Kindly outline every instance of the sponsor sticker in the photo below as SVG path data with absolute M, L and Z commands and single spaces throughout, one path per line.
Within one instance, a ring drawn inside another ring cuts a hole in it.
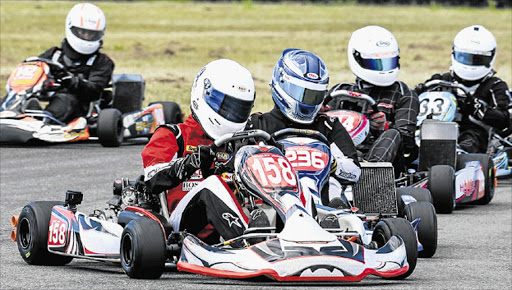
M 390 42 L 388 41 L 381 40 L 379 41 L 375 44 L 379 47 L 386 47 L 390 45 Z
M 185 191 L 189 191 L 193 189 L 193 188 L 199 184 L 199 182 L 195 182 L 187 181 L 182 183 L 182 190 Z
M 311 72 L 309 73 L 307 73 L 307 77 L 310 78 L 314 79 L 318 79 L 320 77 L 316 74 Z

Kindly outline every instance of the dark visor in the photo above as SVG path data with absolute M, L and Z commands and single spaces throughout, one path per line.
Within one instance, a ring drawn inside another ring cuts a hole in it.
M 495 51 L 495 50 L 490 51 L 492 52 L 486 53 L 489 55 L 477 54 L 473 54 L 471 53 L 458 51 L 454 50 L 454 59 L 458 62 L 466 65 L 475 66 L 479 66 L 483 65 L 487 67 L 489 66 L 493 58 Z
M 241 123 L 246 122 L 249 116 L 253 106 L 253 101 L 247 101 L 238 99 L 231 96 L 223 93 L 210 86 L 209 88 L 205 89 L 203 93 L 203 97 L 207 104 L 218 114 L 227 120 L 236 123 Z
M 72 27 L 71 30 L 74 35 L 79 38 L 83 40 L 90 41 L 96 41 L 101 39 L 104 33 L 103 31 L 100 31 L 85 29 L 77 27 Z
M 323 101 L 326 91 L 322 91 L 309 89 L 303 87 L 295 84 L 289 81 L 282 81 L 279 85 L 287 94 L 297 101 L 303 104 L 313 106 L 319 105 Z
M 362 68 L 375 71 L 390 71 L 399 67 L 399 56 L 392 57 L 386 58 L 376 58 L 378 59 L 370 58 L 362 58 L 358 51 L 354 51 L 354 58 Z

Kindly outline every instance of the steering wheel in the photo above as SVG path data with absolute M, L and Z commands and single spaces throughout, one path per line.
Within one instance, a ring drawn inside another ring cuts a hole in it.
M 305 129 L 286 128 L 276 132 L 272 135 L 275 140 L 280 140 L 290 136 L 297 137 L 307 137 L 315 139 L 324 143 L 327 144 L 329 143 L 327 138 L 321 133 L 317 131 L 313 130 Z

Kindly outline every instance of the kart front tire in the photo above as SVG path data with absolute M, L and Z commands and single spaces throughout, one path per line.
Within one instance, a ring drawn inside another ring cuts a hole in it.
M 22 210 L 19 216 L 17 227 L 17 245 L 21 256 L 26 263 L 33 265 L 47 265 L 58 266 L 67 264 L 71 262 L 73 257 L 58 255 L 49 252 L 47 246 L 49 226 L 53 206 L 63 203 L 56 201 L 38 201 L 28 203 Z
M 388 278 L 390 279 L 401 280 L 409 276 L 414 270 L 416 266 L 418 256 L 417 241 L 416 234 L 409 221 L 402 218 L 387 218 L 378 222 L 372 234 L 372 241 L 375 241 L 380 248 L 385 245 L 393 235 L 397 235 L 401 237 L 405 243 L 407 259 L 409 264 L 409 268 L 407 272 L 399 276 Z
M 161 104 L 163 107 L 165 122 L 167 124 L 174 124 L 183 123 L 183 115 L 180 107 L 177 103 L 169 101 L 164 101 L 160 102 L 150 103 L 150 105 L 155 104 Z
M 430 168 L 428 174 L 428 179 L 427 186 L 432 196 L 433 200 L 433 204 L 438 214 L 439 213 L 448 214 L 452 213 L 455 208 L 456 204 L 455 191 L 455 171 L 451 166 L 447 165 L 435 165 Z
M 418 252 L 418 256 L 421 258 L 431 258 L 435 254 L 437 247 L 438 234 L 437 219 L 435 209 L 431 203 L 426 201 L 420 201 L 407 204 L 404 209 L 405 217 L 410 223 L 416 219 L 421 218 L 417 227 L 417 234 L 419 242 L 423 245 L 423 250 Z
M 122 115 L 120 111 L 116 109 L 109 108 L 101 111 L 98 118 L 97 133 L 99 141 L 104 147 L 119 147 L 123 141 L 123 126 Z
M 396 188 L 396 196 L 398 211 L 398 216 L 400 217 L 404 217 L 404 209 L 406 205 L 401 197 L 404 195 L 409 195 L 413 197 L 417 201 L 423 201 L 431 203 L 433 203 L 433 200 L 429 190 L 424 188 L 404 187 L 400 187 L 402 188 Z
M 158 279 L 162 274 L 164 270 L 166 258 L 166 246 L 164 234 L 160 225 L 156 221 L 146 218 L 131 220 L 126 226 L 123 231 L 121 238 L 120 254 L 122 267 L 125 272 L 130 278 L 143 279 Z
M 475 201 L 474 204 L 484 205 L 489 203 L 493 199 L 494 195 L 495 187 L 495 176 L 494 163 L 490 155 L 486 154 L 481 154 L 476 153 L 472 154 L 462 154 L 458 155 L 457 160 L 457 170 L 464 168 L 466 162 L 475 161 L 479 161 L 481 165 L 484 172 L 485 187 L 485 193 L 483 197 Z

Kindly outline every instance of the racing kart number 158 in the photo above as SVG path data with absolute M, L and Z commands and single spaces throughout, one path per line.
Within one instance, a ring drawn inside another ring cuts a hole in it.
M 87 216 L 77 210 L 77 205 L 82 202 L 83 193 L 68 191 L 65 202 L 32 202 L 27 204 L 18 217 L 13 217 L 12 222 L 16 229 L 12 231 L 12 239 L 16 241 L 23 260 L 29 264 L 62 265 L 69 263 L 73 258 L 85 258 L 106 261 L 120 261 L 124 270 L 130 277 L 155 279 L 161 276 L 167 263 L 175 263 L 178 270 L 207 275 L 232 278 L 247 278 L 265 276 L 281 281 L 358 281 L 370 274 L 387 278 L 402 279 L 410 275 L 409 261 L 416 263 L 417 253 L 409 258 L 407 245 L 413 245 L 412 249 L 416 250 L 416 238 L 411 223 L 402 219 L 403 223 L 389 223 L 396 229 L 402 226 L 401 235 L 385 235 L 384 229 L 374 231 L 382 240 L 379 248 L 372 248 L 345 238 L 352 234 L 342 230 L 334 233 L 322 228 L 312 215 L 304 201 L 313 199 L 302 188 L 296 171 L 268 133 L 260 130 L 254 130 L 225 135 L 214 141 L 213 150 L 231 141 L 252 138 L 261 140 L 258 145 L 243 145 L 235 152 L 233 167 L 222 164 L 215 168 L 224 170 L 232 169 L 231 174 L 223 174 L 219 171 L 205 179 L 202 183 L 225 187 L 231 193 L 231 185 L 240 192 L 232 194 L 245 197 L 242 206 L 266 204 L 266 210 L 272 210 L 282 223 L 277 231 L 275 226 L 257 228 L 249 227 L 243 235 L 212 245 L 206 244 L 195 236 L 186 232 L 175 231 L 170 224 L 165 191 L 156 196 L 143 189 L 143 182 L 119 182 L 114 184 L 114 192 L 122 202 L 113 202 L 116 214 L 115 218 L 107 218 L 104 213 Z M 126 204 L 126 195 L 130 194 L 131 203 Z M 220 189 L 211 187 L 212 192 Z

